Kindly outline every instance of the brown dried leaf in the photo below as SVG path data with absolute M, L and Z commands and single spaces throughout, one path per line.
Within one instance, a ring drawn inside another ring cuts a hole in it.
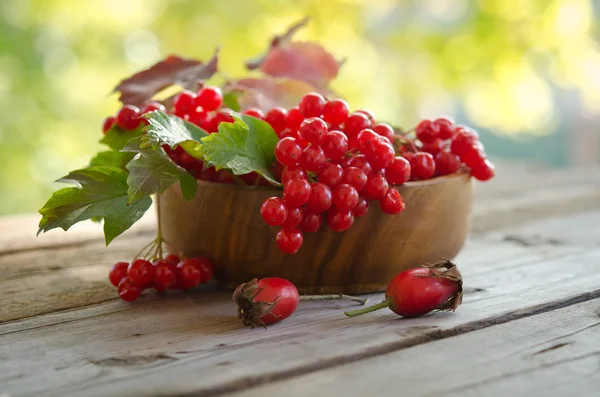
M 172 55 L 159 62 L 147 69 L 139 72 L 122 81 L 115 87 L 114 91 L 120 93 L 119 100 L 124 104 L 129 104 L 140 106 L 151 100 L 155 94 L 172 85 L 176 84 L 181 86 L 186 89 L 194 90 L 198 88 L 202 81 L 211 77 L 217 72 L 218 58 L 218 47 L 208 63 L 204 63 L 200 61 L 192 59 L 187 59 Z
M 309 21 L 305 19 L 294 25 L 284 34 L 273 39 L 266 54 L 246 63 L 247 68 L 251 70 L 260 68 L 263 73 L 275 77 L 284 77 L 296 80 L 300 80 L 319 88 L 326 87 L 331 80 L 337 76 L 341 63 L 336 60 L 333 55 L 323 48 L 320 44 L 311 42 L 291 42 L 292 35 Z

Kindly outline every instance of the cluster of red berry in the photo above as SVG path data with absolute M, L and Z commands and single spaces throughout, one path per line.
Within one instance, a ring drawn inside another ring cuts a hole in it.
M 207 282 L 212 279 L 214 271 L 213 263 L 208 258 L 180 258 L 176 255 L 170 254 L 163 259 L 158 260 L 153 263 L 145 259 L 136 259 L 130 263 L 124 261 L 115 263 L 109 273 L 109 280 L 116 287 L 121 298 L 129 302 L 136 300 L 144 289 L 154 288 L 158 293 L 170 289 L 188 289 Z
M 435 175 L 447 175 L 455 173 L 464 165 L 471 169 L 471 175 L 480 181 L 486 181 L 494 177 L 494 166 L 487 158 L 483 146 L 479 140 L 479 136 L 476 131 L 468 127 L 454 124 L 453 120 L 447 117 L 443 117 L 435 120 L 422 120 L 415 129 L 417 139 L 416 146 L 423 152 L 432 156 L 423 156 L 416 161 L 412 159 L 419 153 L 404 152 L 403 156 L 411 160 L 411 164 L 418 162 L 422 164 L 421 170 L 426 173 L 417 179 L 427 179 Z
M 404 210 L 404 201 L 396 188 L 389 188 L 391 184 L 400 185 L 409 180 L 411 175 L 411 166 L 405 158 L 395 155 L 393 129 L 385 123 L 376 123 L 371 113 L 367 111 L 349 112 L 349 106 L 344 100 L 336 99 L 328 101 L 318 94 L 311 93 L 304 96 L 297 107 L 288 112 L 284 123 L 272 125 L 280 139 L 275 148 L 275 154 L 279 163 L 284 166 L 281 179 L 284 186 L 283 198 L 271 197 L 264 202 L 260 213 L 267 224 L 282 227 L 276 237 L 277 244 L 284 253 L 296 253 L 304 241 L 302 232 L 316 232 L 322 225 L 324 212 L 327 224 L 331 230 L 341 232 L 351 227 L 355 218 L 364 215 L 369 210 L 369 200 L 377 200 L 383 212 L 396 215 Z
M 151 102 L 140 110 L 137 106 L 131 105 L 125 105 L 119 110 L 115 116 L 109 116 L 104 120 L 102 129 L 105 134 L 116 124 L 117 126 L 126 131 L 134 130 L 147 122 L 142 116 L 147 113 L 157 110 L 160 110 L 166 112 L 165 106 L 158 102 Z

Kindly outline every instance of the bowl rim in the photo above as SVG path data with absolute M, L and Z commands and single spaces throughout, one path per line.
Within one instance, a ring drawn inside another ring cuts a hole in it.
M 197 180 L 198 186 L 203 186 L 220 189 L 230 189 L 248 191 L 268 191 L 279 192 L 283 190 L 283 187 L 267 186 L 262 185 L 256 186 L 245 185 L 240 184 L 222 183 L 201 180 Z M 448 175 L 440 176 L 425 180 L 410 181 L 402 185 L 390 185 L 395 187 L 414 188 L 420 188 L 418 187 L 433 185 L 441 183 L 445 183 L 458 178 L 470 177 L 470 172 L 463 170 L 456 173 Z

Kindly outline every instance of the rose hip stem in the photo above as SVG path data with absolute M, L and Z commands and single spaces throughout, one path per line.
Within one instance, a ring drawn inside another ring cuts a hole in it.
M 326 300 L 330 300 L 345 299 L 353 301 L 364 305 L 368 303 L 369 299 L 365 297 L 365 299 L 348 295 L 342 294 L 331 294 L 327 295 L 301 295 L 299 298 L 300 301 L 307 301 Z
M 391 298 L 388 298 L 382 302 L 365 308 L 346 312 L 344 314 L 349 317 L 353 317 L 364 314 L 368 313 L 385 308 L 389 307 L 391 303 Z

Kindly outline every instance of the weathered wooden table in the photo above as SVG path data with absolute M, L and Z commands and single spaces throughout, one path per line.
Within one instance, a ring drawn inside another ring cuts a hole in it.
M 404 320 L 385 310 L 348 320 L 341 312 L 353 306 L 350 301 L 303 302 L 293 317 L 266 330 L 241 327 L 228 291 L 209 289 L 160 297 L 152 294 L 131 305 L 120 301 L 106 279 L 109 265 L 122 258 L 129 258 L 152 234 L 152 216 L 106 250 L 97 225 L 83 225 L 68 233 L 57 232 L 34 238 L 37 216 L 4 218 L 0 223 L 0 396 L 238 396 L 479 396 L 600 396 L 600 169 L 554 171 L 507 165 L 499 167 L 499 176 L 491 183 L 478 185 L 473 234 L 457 260 L 465 278 L 466 296 L 458 312 Z M 379 301 L 383 295 L 375 293 L 370 301 Z

